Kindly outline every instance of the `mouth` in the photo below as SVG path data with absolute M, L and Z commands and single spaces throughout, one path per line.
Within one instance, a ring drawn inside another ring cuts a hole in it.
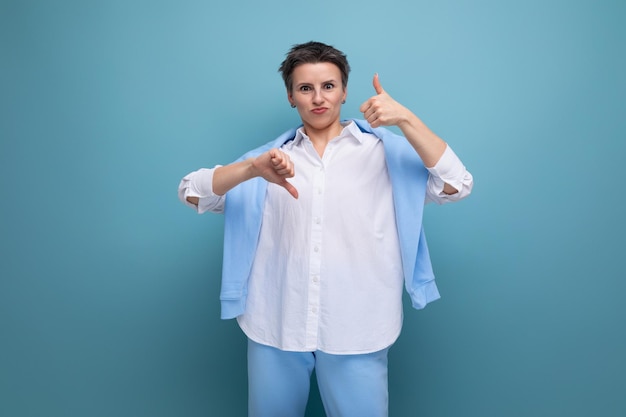
M 313 113 L 319 115 L 325 113 L 328 109 L 324 107 L 318 107 L 320 108 L 315 108 L 310 111 Z

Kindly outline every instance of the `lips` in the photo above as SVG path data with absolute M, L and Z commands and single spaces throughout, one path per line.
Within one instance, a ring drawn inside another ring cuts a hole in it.
M 324 113 L 329 109 L 322 107 L 318 108 L 316 108 L 312 109 L 312 113 L 319 115 Z

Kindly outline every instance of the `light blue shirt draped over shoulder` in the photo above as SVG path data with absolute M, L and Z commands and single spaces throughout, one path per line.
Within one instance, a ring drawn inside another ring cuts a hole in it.
M 366 121 L 355 119 L 353 120 L 362 131 L 374 134 L 383 142 L 387 167 L 391 181 L 405 286 L 414 308 L 420 309 L 440 297 L 434 278 L 430 257 L 422 224 L 422 219 L 429 173 L 419 156 L 404 137 L 400 136 L 385 128 L 372 128 Z M 240 184 L 232 189 L 226 194 L 224 211 L 225 218 L 224 229 L 224 250 L 221 294 L 221 318 L 226 319 L 235 318 L 244 312 L 246 303 L 248 279 L 254 259 L 260 233 L 267 181 L 257 177 Z M 276 139 L 243 155 L 239 160 L 257 156 L 272 148 L 278 148 L 295 137 L 296 128 L 286 132 Z

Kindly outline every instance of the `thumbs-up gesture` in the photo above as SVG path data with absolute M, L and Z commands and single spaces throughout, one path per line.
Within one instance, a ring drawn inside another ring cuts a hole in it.
M 360 107 L 360 110 L 363 114 L 366 121 L 373 127 L 397 125 L 407 120 L 410 111 L 392 98 L 382 87 L 378 74 L 374 74 L 373 83 L 376 95 L 365 101 Z

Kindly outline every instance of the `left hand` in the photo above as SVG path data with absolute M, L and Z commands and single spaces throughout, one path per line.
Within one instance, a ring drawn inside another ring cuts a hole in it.
M 382 87 L 380 83 L 378 74 L 374 74 L 373 85 L 376 92 L 376 95 L 367 100 L 361 105 L 359 110 L 363 113 L 365 120 L 373 127 L 396 125 L 397 126 L 408 119 L 409 110 L 393 99 Z

